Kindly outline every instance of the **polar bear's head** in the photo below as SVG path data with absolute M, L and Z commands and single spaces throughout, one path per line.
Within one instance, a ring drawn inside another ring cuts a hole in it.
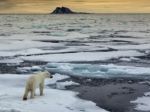
M 46 78 L 53 78 L 53 77 L 48 71 L 44 71 L 44 74 Z

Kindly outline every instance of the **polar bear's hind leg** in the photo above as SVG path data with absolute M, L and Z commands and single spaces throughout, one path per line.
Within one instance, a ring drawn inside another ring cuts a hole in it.
M 35 94 L 35 90 L 33 90 L 35 89 L 31 90 L 31 94 L 30 98 L 33 99 Z
M 25 92 L 23 98 L 23 100 L 27 100 L 27 98 L 29 91 L 27 87 L 26 86 Z

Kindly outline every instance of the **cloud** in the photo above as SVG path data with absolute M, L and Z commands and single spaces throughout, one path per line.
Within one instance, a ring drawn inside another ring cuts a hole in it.
M 1 10 L 13 7 L 15 4 L 9 0 L 0 0 L 0 10 Z

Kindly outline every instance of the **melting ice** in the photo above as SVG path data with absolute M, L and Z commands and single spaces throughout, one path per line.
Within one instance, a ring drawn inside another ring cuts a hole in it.
M 51 72 L 52 73 L 57 73 L 67 75 L 75 76 L 88 77 L 103 78 L 120 77 L 139 77 L 148 78 L 145 76 L 149 76 L 150 74 L 150 69 L 145 67 L 141 67 L 127 66 L 123 66 L 112 64 L 101 65 L 97 64 L 80 64 L 62 63 L 49 63 L 46 65 L 41 67 L 37 66 L 27 67 L 18 68 L 17 71 L 20 73 L 29 73 L 38 71 L 45 70 L 45 69 Z

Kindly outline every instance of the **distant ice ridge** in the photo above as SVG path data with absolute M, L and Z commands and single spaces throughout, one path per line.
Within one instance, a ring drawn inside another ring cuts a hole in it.
M 76 76 L 91 77 L 102 77 L 106 78 L 113 77 L 129 77 L 142 76 L 140 77 L 145 76 L 149 76 L 150 74 L 150 69 L 148 68 L 142 67 L 126 66 L 122 66 L 111 64 L 106 65 L 90 64 L 78 64 L 62 63 L 49 63 L 46 65 L 46 69 L 50 71 L 55 73 L 59 73 L 63 74 Z

